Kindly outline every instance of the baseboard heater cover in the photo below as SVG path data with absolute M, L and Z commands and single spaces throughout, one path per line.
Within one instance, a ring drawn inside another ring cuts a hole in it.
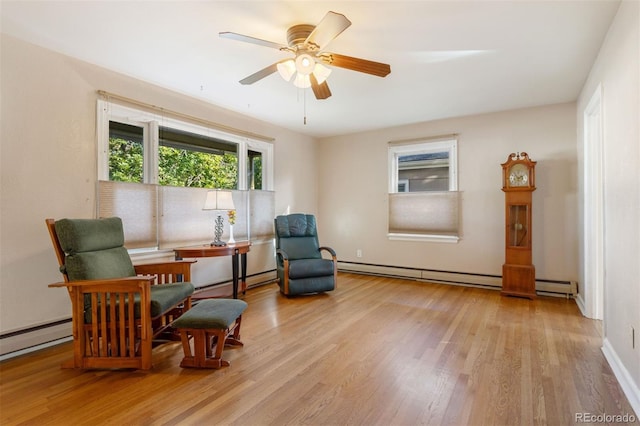
M 33 351 L 68 340 L 72 334 L 72 319 L 66 319 L 5 333 L 0 336 L 0 360 L 2 360 Z
M 445 284 L 469 286 L 500 290 L 502 286 L 502 277 L 498 275 L 477 274 L 473 273 L 414 268 L 353 262 L 338 261 L 338 267 L 339 271 L 390 277 Z M 573 281 L 566 281 L 542 279 L 536 279 L 536 292 L 541 295 L 573 297 L 577 294 L 577 283 Z
M 246 280 L 247 288 L 252 288 L 271 283 L 277 279 L 276 270 L 271 270 L 248 275 L 247 274 Z M 225 280 L 223 281 L 217 282 L 196 287 L 196 291 L 199 291 L 214 288 L 220 286 L 232 284 L 232 280 Z

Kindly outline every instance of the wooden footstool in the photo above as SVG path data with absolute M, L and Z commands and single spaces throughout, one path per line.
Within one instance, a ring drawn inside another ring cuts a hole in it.
M 223 350 L 225 345 L 240 346 L 244 345 L 240 340 L 240 334 L 241 316 L 247 306 L 246 302 L 236 299 L 206 299 L 200 301 L 171 324 L 180 331 L 183 349 L 185 355 L 179 366 L 184 367 L 209 368 L 219 369 L 224 366 L 230 366 L 229 362 L 222 359 Z M 193 337 L 195 354 L 192 354 L 189 338 Z M 212 354 L 215 347 L 215 355 Z

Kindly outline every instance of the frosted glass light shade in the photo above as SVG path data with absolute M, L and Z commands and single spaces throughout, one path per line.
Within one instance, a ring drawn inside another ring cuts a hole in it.
M 285 81 L 292 81 L 295 86 L 299 88 L 307 88 L 311 87 L 310 75 L 312 72 L 318 84 L 324 83 L 331 73 L 331 69 L 315 61 L 315 60 L 310 54 L 301 54 L 296 57 L 295 61 L 292 59 L 281 62 L 276 65 L 278 72 Z
M 313 73 L 316 79 L 318 84 L 322 84 L 328 77 L 331 73 L 331 69 L 319 63 L 316 63 Z
M 311 83 L 309 75 L 305 75 L 298 73 L 297 73 L 294 80 L 294 85 L 299 88 L 307 88 L 311 87 Z
M 281 62 L 277 64 L 277 69 L 282 78 L 287 82 L 291 80 L 296 71 L 295 63 L 293 59 L 286 60 L 288 61 Z

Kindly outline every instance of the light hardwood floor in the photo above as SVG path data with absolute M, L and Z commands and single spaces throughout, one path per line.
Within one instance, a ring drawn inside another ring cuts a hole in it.
M 232 365 L 222 370 L 183 369 L 178 366 L 182 356 L 180 343 L 168 343 L 155 349 L 153 371 L 77 371 L 60 369 L 59 364 L 70 355 L 71 344 L 63 344 L 1 363 L 0 418 L 1 425 L 178 425 L 210 425 L 227 424 L 250 425 L 418 425 L 531 425 L 536 424 L 563 425 L 578 424 L 576 413 L 635 416 L 601 352 L 600 323 L 582 317 L 573 301 L 543 296 L 534 301 L 503 297 L 496 291 L 340 273 L 338 290 L 329 294 L 287 299 L 279 295 L 276 284 L 250 289 L 244 297 L 249 306 L 243 318 L 242 331 L 243 348 L 225 349 L 225 357 Z

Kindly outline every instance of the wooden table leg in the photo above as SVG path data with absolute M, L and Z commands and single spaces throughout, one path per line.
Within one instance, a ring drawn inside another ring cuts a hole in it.
M 243 294 L 246 294 L 246 290 L 247 286 L 246 283 L 247 263 L 247 254 L 242 252 L 241 256 L 242 272 L 241 270 L 242 290 Z
M 236 299 L 238 298 L 238 283 L 239 279 L 238 274 L 239 276 L 238 254 L 238 250 L 235 250 L 232 256 L 232 260 L 233 292 L 233 298 Z

